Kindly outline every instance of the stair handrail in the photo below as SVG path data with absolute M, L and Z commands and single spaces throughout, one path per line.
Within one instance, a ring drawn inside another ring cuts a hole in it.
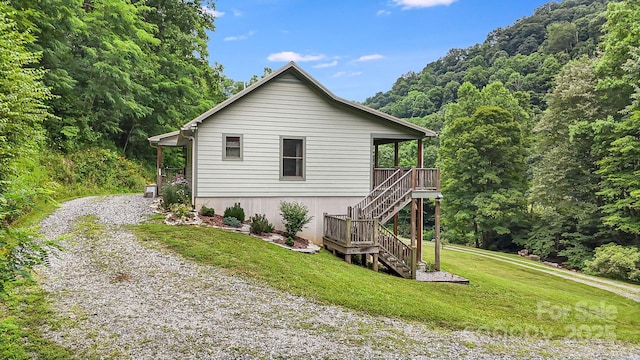
M 378 224 L 378 237 L 379 235 L 378 243 L 381 249 L 385 252 L 391 255 L 401 262 L 411 270 L 413 275 L 415 267 L 413 265 L 413 248 L 403 242 L 391 231 L 381 224 Z M 389 246 L 388 242 L 393 242 L 393 246 Z
M 383 191 L 377 195 L 372 199 L 368 197 L 364 200 L 368 200 L 364 206 L 360 208 L 358 207 L 362 202 L 357 205 L 354 208 L 357 214 L 365 213 L 367 208 L 368 209 L 372 204 L 376 204 L 377 200 L 381 199 L 385 197 L 390 193 L 396 192 L 399 190 L 404 190 L 399 198 L 406 196 L 406 194 L 410 192 L 412 188 L 412 183 L 405 189 L 398 186 L 409 177 L 411 177 L 414 172 L 412 171 L 408 171 L 390 185 Z
M 382 188 L 385 187 L 389 189 L 390 185 L 386 183 L 393 181 L 395 184 L 395 180 L 393 180 L 397 175 L 397 174 L 406 171 L 402 168 L 397 168 L 395 172 L 384 181 L 377 186 L 361 201 L 352 208 L 359 208 L 361 209 L 365 207 L 371 200 L 372 195 L 374 194 Z

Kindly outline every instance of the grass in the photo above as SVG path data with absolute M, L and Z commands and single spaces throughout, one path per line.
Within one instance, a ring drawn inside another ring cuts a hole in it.
M 29 359 L 66 359 L 73 358 L 73 354 L 68 350 L 45 338 L 39 328 L 44 325 L 51 326 L 58 326 L 52 319 L 53 315 L 45 296 L 45 292 L 35 285 L 22 282 L 10 285 L 10 296 L 0 300 L 0 344 L 0 358 L 16 360 Z
M 154 223 L 149 223 L 132 227 L 138 237 L 145 241 L 157 241 L 168 248 L 200 263 L 225 268 L 244 277 L 258 280 L 279 289 L 325 303 L 337 305 L 375 315 L 388 316 L 425 323 L 435 328 L 480 330 L 493 334 L 507 334 L 559 338 L 614 338 L 640 344 L 640 306 L 635 302 L 601 290 L 507 263 L 492 261 L 481 256 L 442 249 L 442 269 L 471 279 L 471 285 L 414 282 L 350 265 L 324 251 L 314 256 L 295 253 L 248 236 L 205 227 L 177 227 Z

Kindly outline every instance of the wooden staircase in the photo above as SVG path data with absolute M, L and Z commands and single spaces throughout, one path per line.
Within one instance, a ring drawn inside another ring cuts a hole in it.
M 383 225 L 396 215 L 402 209 L 411 202 L 416 192 L 434 192 L 439 190 L 439 169 L 418 169 L 414 168 L 407 170 L 401 169 L 384 169 L 384 177 L 364 199 L 353 207 L 349 207 L 346 215 L 325 215 L 325 247 L 345 254 L 345 259 L 350 262 L 352 254 L 372 254 L 374 258 L 374 269 L 378 260 L 394 272 L 405 278 L 415 278 L 417 266 L 417 248 L 406 244 Z M 369 231 L 363 231 L 363 226 L 369 228 Z
M 417 259 L 414 257 L 416 253 L 415 249 L 407 245 L 395 236 L 394 233 L 385 228 L 383 225 L 379 225 L 378 239 L 379 241 L 379 249 L 378 260 L 395 273 L 405 278 L 415 278 L 414 274 L 416 273 L 417 263 Z

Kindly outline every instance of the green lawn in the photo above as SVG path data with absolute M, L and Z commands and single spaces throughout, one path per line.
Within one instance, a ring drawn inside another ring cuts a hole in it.
M 225 268 L 244 277 L 260 280 L 280 289 L 325 303 L 338 305 L 372 314 L 401 318 L 449 329 L 474 329 L 496 334 L 505 334 L 562 337 L 620 339 L 640 344 L 640 304 L 608 292 L 532 270 L 470 254 L 442 249 L 442 266 L 444 270 L 466 277 L 471 281 L 470 285 L 415 282 L 348 264 L 324 251 L 315 255 L 299 254 L 248 236 L 205 227 L 169 226 L 158 224 L 143 224 L 133 228 L 138 237 L 145 241 L 156 241 L 177 252 L 200 263 Z

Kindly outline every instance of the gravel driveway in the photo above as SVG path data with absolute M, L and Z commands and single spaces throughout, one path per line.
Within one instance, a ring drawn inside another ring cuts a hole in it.
M 536 338 L 518 338 L 465 331 L 434 330 L 418 324 L 388 318 L 374 317 L 333 306 L 327 306 L 231 275 L 224 270 L 198 265 L 173 254 L 140 243 L 121 225 L 140 223 L 151 213 L 151 201 L 139 195 L 79 198 L 68 202 L 41 223 L 43 233 L 49 238 L 69 234 L 62 243 L 66 250 L 52 257 L 50 267 L 40 269 L 41 284 L 49 294 L 56 316 L 44 330 L 45 336 L 72 350 L 81 358 L 184 359 L 249 359 L 262 358 L 309 359 L 324 358 L 347 359 L 480 359 L 537 358 L 592 359 L 597 358 L 640 359 L 640 347 L 623 347 L 612 342 L 591 343 L 569 340 L 544 340 Z M 81 236 L 72 232 L 74 222 L 83 215 L 95 215 L 106 228 L 96 234 Z

